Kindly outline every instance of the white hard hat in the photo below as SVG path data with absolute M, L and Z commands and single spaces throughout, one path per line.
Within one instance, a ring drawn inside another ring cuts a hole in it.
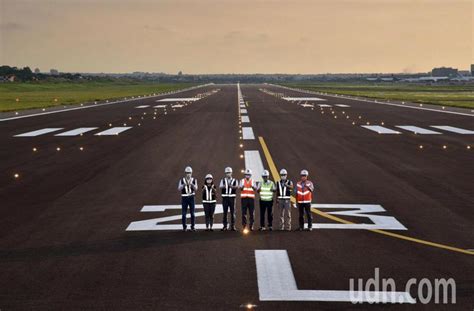
M 185 169 L 185 173 L 192 173 L 193 170 L 192 169 L 190 166 L 187 166 Z
M 287 175 L 287 170 L 285 169 L 281 169 L 280 171 L 280 175 Z
M 208 179 L 213 179 L 213 178 L 212 174 L 207 174 L 205 177 L 206 181 Z
M 232 173 L 233 171 L 231 167 L 226 167 L 225 170 L 226 175 L 228 173 Z
M 269 173 L 268 170 L 264 170 L 262 173 L 262 177 L 269 177 Z
M 303 169 L 300 173 L 300 175 L 308 176 L 309 174 L 307 170 Z
M 252 175 L 252 173 L 251 169 L 246 169 L 245 171 L 245 175 Z

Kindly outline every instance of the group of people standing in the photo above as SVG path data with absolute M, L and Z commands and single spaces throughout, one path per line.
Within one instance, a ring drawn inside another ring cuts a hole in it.
M 313 183 L 308 180 L 308 170 L 302 170 L 300 174 L 301 178 L 297 183 L 295 188 L 293 182 L 288 179 L 288 175 L 285 169 L 280 170 L 280 180 L 276 182 L 271 181 L 267 170 L 262 171 L 262 181 L 255 182 L 252 178 L 252 170 L 246 169 L 244 173 L 244 178 L 239 181 L 231 176 L 233 172 L 231 167 L 225 167 L 225 176 L 221 179 L 218 187 L 221 193 L 223 212 L 223 227 L 220 231 L 237 231 L 235 226 L 236 216 L 235 203 L 238 189 L 240 192 L 243 230 L 253 231 L 255 204 L 255 200 L 258 193 L 260 212 L 260 231 L 273 230 L 273 205 L 276 198 L 279 214 L 279 229 L 291 231 L 291 197 L 294 192 L 299 215 L 299 231 L 304 230 L 304 218 L 306 214 L 308 224 L 308 230 L 312 232 L 312 222 L 311 205 L 314 189 Z M 191 223 L 191 231 L 195 231 L 195 197 L 198 186 L 197 180 L 192 175 L 192 168 L 188 166 L 185 170 L 185 176 L 179 180 L 178 189 L 181 194 L 183 231 L 187 230 L 186 218 L 189 209 Z M 202 188 L 202 201 L 205 213 L 206 231 L 213 231 L 214 215 L 218 191 L 211 174 L 206 174 Z M 228 217 L 230 213 L 230 226 Z

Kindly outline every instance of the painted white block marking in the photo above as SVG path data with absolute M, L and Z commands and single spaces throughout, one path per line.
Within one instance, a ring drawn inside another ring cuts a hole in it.
M 61 130 L 64 128 L 45 128 L 39 130 L 28 132 L 16 135 L 13 136 L 16 137 L 33 137 L 38 136 L 49 133 Z
M 252 178 L 256 181 L 260 181 L 263 170 L 264 170 L 263 163 L 258 150 L 250 150 L 248 151 L 244 151 L 245 165 L 245 169 L 251 169 L 252 173 Z
M 306 104 L 302 104 L 299 106 L 303 107 L 307 108 L 305 107 L 309 107 L 313 108 L 315 106 L 311 104 L 308 104 L 304 103 Z
M 167 98 L 158 100 L 155 102 L 170 102 L 187 101 L 196 101 L 200 99 L 201 98 L 190 97 L 192 98 Z
M 184 105 L 178 104 L 177 105 L 173 105 L 170 107 L 175 108 L 180 108 L 184 107 Z
M 141 106 L 137 106 L 134 108 L 141 109 L 142 109 L 150 107 L 150 105 L 139 105 Z
M 376 132 L 380 134 L 401 134 L 400 132 L 393 130 L 380 126 L 377 125 L 373 126 L 368 125 L 364 125 L 360 127 L 362 127 L 372 131 Z
M 350 107 L 350 105 L 342 104 L 337 104 L 334 106 L 340 107 L 344 107 L 342 108 L 349 107 Z
M 324 104 L 318 104 L 319 107 L 332 107 L 332 105 Z
M 391 303 L 414 303 L 416 302 L 408 292 L 356 291 L 352 292 L 348 290 L 299 290 L 292 269 L 289 257 L 286 250 L 255 250 L 258 288 L 260 301 L 315 301 L 338 302 L 368 302 Z
M 460 134 L 474 134 L 474 131 L 451 126 L 431 126 L 431 127 L 439 129 L 450 132 L 452 132 Z
M 247 110 L 245 109 L 240 109 L 240 113 L 242 114 L 246 114 L 247 112 Z
M 282 99 L 289 101 L 326 101 L 326 99 L 324 99 L 316 97 L 282 97 Z
M 139 221 L 131 222 L 125 231 L 135 231 L 178 230 L 182 230 L 182 224 L 166 224 L 166 222 L 181 221 L 181 213 L 178 215 L 173 215 Z M 147 206 L 143 206 L 141 212 L 163 212 L 167 210 L 181 210 L 181 205 L 149 205 Z M 216 204 L 215 214 L 223 214 L 222 204 Z M 196 220 L 195 229 L 205 229 L 206 227 L 204 223 L 197 223 L 197 218 Z M 203 211 L 201 212 L 195 212 L 195 218 L 205 216 L 205 214 Z M 196 210 L 203 210 L 203 204 L 196 204 L 195 207 Z M 214 226 L 221 227 L 223 223 L 218 223 L 214 222 Z M 187 219 L 191 218 L 189 212 L 187 215 Z M 188 227 L 190 224 L 188 221 Z
M 399 128 L 412 132 L 416 134 L 423 134 L 421 135 L 428 134 L 442 134 L 439 132 L 434 131 L 427 129 L 422 128 L 415 126 L 397 126 L 395 127 Z
M 165 104 L 163 105 L 155 105 L 154 108 L 165 108 L 168 106 Z
M 76 136 L 96 129 L 99 127 L 82 127 L 76 129 L 60 133 L 55 135 L 56 136 Z
M 133 127 L 114 127 L 112 128 L 111 128 L 101 132 L 94 134 L 97 136 L 103 136 L 118 135 L 118 134 L 123 132 L 132 128 Z
M 241 122 L 244 123 L 249 123 L 250 122 L 249 117 L 250 116 L 242 116 L 241 118 Z
M 254 140 L 255 138 L 253 130 L 251 127 L 242 127 L 242 136 L 244 140 Z

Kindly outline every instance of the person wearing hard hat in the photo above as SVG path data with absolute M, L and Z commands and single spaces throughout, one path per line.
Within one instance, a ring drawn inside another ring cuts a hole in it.
M 213 177 L 211 174 L 207 174 L 205 178 L 205 182 L 202 188 L 202 201 L 205 213 L 206 231 L 213 231 L 213 222 L 216 203 L 216 199 L 217 191 L 215 186 L 213 182 Z
M 269 173 L 267 169 L 262 172 L 262 177 L 263 181 L 257 183 L 257 191 L 260 197 L 260 226 L 259 230 L 264 232 L 265 228 L 265 214 L 267 214 L 267 218 L 268 230 L 272 232 L 273 212 L 273 200 L 275 188 L 274 182 L 269 179 Z
M 236 231 L 235 222 L 236 215 L 235 210 L 235 203 L 236 193 L 238 186 L 238 181 L 231 176 L 233 172 L 231 167 L 225 167 L 225 176 L 220 182 L 219 187 L 221 190 L 222 201 L 223 213 L 223 227 L 220 231 L 224 231 L 228 230 L 228 211 L 230 211 L 230 228 L 232 231 Z
M 303 169 L 300 174 L 301 178 L 297 183 L 296 192 L 296 196 L 297 206 L 299 214 L 299 231 L 304 230 L 304 214 L 306 214 L 308 225 L 308 230 L 312 232 L 312 217 L 311 210 L 312 194 L 314 190 L 314 186 L 312 182 L 308 180 L 308 174 L 309 174 L 307 170 Z
M 292 181 L 287 179 L 287 173 L 286 169 L 280 169 L 280 180 L 276 183 L 277 195 L 277 202 L 279 211 L 280 219 L 279 225 L 280 230 L 284 230 L 291 231 L 291 193 L 294 187 Z
M 243 231 L 247 228 L 251 231 L 253 230 L 254 218 L 254 211 L 255 205 L 254 203 L 256 186 L 254 180 L 251 178 L 252 172 L 250 169 L 246 169 L 244 174 L 244 178 L 240 182 L 239 188 L 241 189 L 241 199 L 242 217 L 242 221 Z M 249 215 L 249 222 L 247 222 L 247 212 Z
M 189 207 L 191 222 L 191 231 L 195 231 L 195 202 L 194 198 L 195 196 L 195 192 L 197 189 L 197 180 L 192 177 L 192 169 L 189 165 L 185 169 L 185 177 L 180 179 L 178 185 L 178 189 L 181 193 L 182 213 L 182 221 L 183 231 L 186 231 L 187 227 L 186 220 L 186 216 Z

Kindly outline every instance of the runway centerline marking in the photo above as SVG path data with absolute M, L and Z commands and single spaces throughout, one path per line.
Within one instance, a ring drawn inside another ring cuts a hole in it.
M 163 104 L 159 105 L 155 105 L 154 108 L 165 108 L 168 106 L 166 104 Z
M 250 121 L 249 116 L 242 116 L 241 118 L 241 122 L 244 123 L 249 123 Z
M 244 153 L 245 165 L 245 169 L 250 169 L 252 172 L 252 178 L 256 181 L 260 180 L 261 178 L 262 173 L 264 169 L 263 163 L 260 154 L 258 150 L 245 150 Z
M 365 230 L 383 235 L 393 237 L 399 239 L 413 242 L 419 244 L 430 246 L 436 248 L 442 249 L 464 254 L 470 255 L 474 255 L 474 251 L 472 251 L 460 248 L 442 244 L 420 239 L 415 238 L 387 231 L 376 229 L 367 229 Z M 279 179 L 279 175 L 278 171 L 263 137 L 259 136 L 259 139 L 272 175 L 275 181 Z M 338 222 L 346 224 L 353 224 L 353 222 L 348 221 L 338 217 L 319 210 L 315 208 L 311 208 L 312 212 L 328 219 Z M 292 203 L 296 200 L 292 197 Z
M 142 109 L 150 107 L 150 105 L 139 105 L 141 106 L 137 106 L 134 108 L 138 109 Z
M 158 100 L 155 101 L 158 102 L 173 102 L 190 101 L 196 101 L 200 99 L 201 98 L 192 97 L 190 98 L 166 98 Z
M 324 108 L 328 107 L 332 107 L 332 105 L 326 104 L 318 104 L 318 106 Z
M 57 131 L 64 129 L 62 128 L 43 128 L 43 129 L 32 131 L 16 135 L 13 136 L 15 137 L 34 137 Z
M 409 125 L 402 126 L 398 126 L 398 125 L 395 127 L 399 128 L 412 132 L 416 134 L 428 135 L 437 134 L 442 134 L 442 133 L 419 127 L 415 126 L 407 126 Z
M 247 114 L 247 109 L 240 109 L 240 113 L 243 114 Z
M 289 101 L 326 101 L 326 99 L 315 97 L 282 97 L 282 99 Z
M 288 254 L 286 250 L 255 250 L 255 255 L 259 296 L 259 301 L 314 301 L 337 302 L 362 302 L 395 303 L 415 303 L 415 301 L 408 292 L 358 291 L 351 292 L 350 290 L 299 290 L 296 281 Z
M 386 128 L 382 126 L 374 125 L 362 125 L 361 127 L 365 128 L 372 131 L 376 132 L 379 134 L 401 134 L 401 132 L 400 132 Z
M 112 128 L 111 128 L 101 132 L 95 134 L 95 136 L 103 136 L 118 135 L 118 134 L 123 132 L 132 128 L 133 127 L 114 127 Z
M 82 127 L 80 128 L 79 128 L 64 132 L 54 135 L 56 136 L 75 136 L 94 130 L 99 128 L 97 127 Z
M 243 140 L 254 140 L 255 138 L 254 133 L 252 127 L 242 127 L 242 134 Z
M 431 127 L 439 129 L 450 132 L 453 132 L 459 134 L 474 134 L 474 131 L 451 126 L 431 126 Z

